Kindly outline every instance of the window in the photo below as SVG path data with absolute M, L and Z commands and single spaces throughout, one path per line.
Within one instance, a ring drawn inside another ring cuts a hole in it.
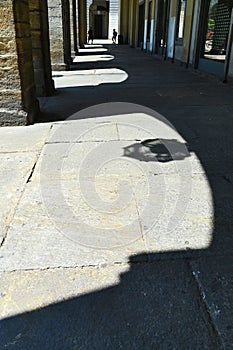
M 233 7 L 232 0 L 211 0 L 209 4 L 208 13 L 206 21 L 204 36 L 203 40 L 204 40 L 202 51 L 202 57 L 209 59 L 217 60 L 224 62 L 226 57 L 226 53 L 230 23 L 232 8 Z
M 177 16 L 176 33 L 176 38 L 177 40 L 181 40 L 183 39 L 184 31 L 185 13 L 186 9 L 186 0 L 179 0 L 178 3 Z

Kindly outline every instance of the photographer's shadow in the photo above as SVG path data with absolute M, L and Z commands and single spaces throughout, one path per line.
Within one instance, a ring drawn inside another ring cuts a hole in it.
M 156 162 L 167 162 L 179 160 L 183 160 L 188 157 L 191 157 L 186 143 L 182 143 L 175 139 L 166 139 L 158 138 L 156 139 L 151 139 L 145 140 L 139 143 L 137 142 L 124 148 L 124 156 L 127 157 L 133 158 L 140 161 L 149 162 L 153 161 Z

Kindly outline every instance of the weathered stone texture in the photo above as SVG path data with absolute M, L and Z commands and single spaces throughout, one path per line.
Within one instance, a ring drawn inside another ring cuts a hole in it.
M 22 99 L 22 104 L 23 108 L 28 114 L 28 123 L 32 123 L 39 111 L 39 105 L 36 99 L 35 83 L 34 76 L 34 72 L 32 54 L 32 45 L 31 30 L 29 12 L 29 0 L 14 1 L 14 17 L 16 25 L 16 38 L 18 55 L 18 59 L 20 75 L 21 79 Z
M 63 41 L 62 19 L 62 7 L 61 0 L 49 0 L 48 3 L 49 20 L 50 38 L 50 43 L 51 59 L 53 70 L 56 66 L 56 70 L 61 64 L 64 70 L 65 66 L 64 60 Z
M 13 13 L 12 2 L 11 0 L 4 0 L 0 2 L 2 6 L 1 17 L 0 46 L 0 125 L 5 125 L 10 123 L 14 120 L 18 124 L 18 119 L 21 108 L 21 93 L 20 76 L 18 66 L 18 62 L 16 45 L 15 34 L 15 29 Z M 25 123 L 25 115 L 23 119 Z M 21 121 L 22 123 L 22 118 L 19 118 Z
M 49 47 L 49 41 L 47 13 L 47 0 L 40 1 L 38 0 L 34 0 L 29 2 L 30 25 L 31 29 L 32 47 L 32 51 L 34 72 L 34 76 L 36 88 L 36 96 L 43 96 L 52 95 L 53 89 L 51 67 Z
M 34 80 L 31 55 L 31 41 L 30 26 L 28 20 L 28 1 L 23 1 L 1 0 L 2 9 L 1 13 L 0 50 L 0 125 L 23 124 L 33 122 L 35 116 L 38 111 L 38 106 L 34 92 Z
M 70 26 L 69 24 L 70 20 L 69 5 L 69 1 L 61 0 L 48 0 L 49 27 L 50 33 L 50 47 L 52 67 L 55 70 L 61 70 L 68 69 L 71 62 L 71 56 L 70 33 Z

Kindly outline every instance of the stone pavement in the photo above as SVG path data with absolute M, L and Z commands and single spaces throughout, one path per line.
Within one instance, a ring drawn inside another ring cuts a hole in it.
M 202 75 L 125 46 L 109 45 L 104 52 L 100 46 L 89 48 L 75 59 L 71 72 L 53 72 L 57 93 L 54 97 L 39 99 L 43 112 L 37 124 L 26 127 L 0 128 L 1 191 L 0 306 L 1 323 L 0 332 L 0 349 L 233 349 L 233 282 L 232 231 L 233 157 L 232 150 L 233 110 L 232 87 L 213 78 Z

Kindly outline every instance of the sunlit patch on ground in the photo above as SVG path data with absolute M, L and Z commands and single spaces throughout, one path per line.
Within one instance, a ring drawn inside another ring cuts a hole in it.
M 107 68 L 105 69 L 91 69 L 87 70 L 69 71 L 65 71 L 53 72 L 53 76 L 56 89 L 57 88 L 92 86 L 97 86 L 101 84 L 120 83 L 124 82 L 128 78 L 128 74 L 124 71 L 120 69 L 116 68 Z
M 80 63 L 97 62 L 106 61 L 110 61 L 114 59 L 114 56 L 107 54 L 103 54 L 99 55 L 93 55 L 77 56 L 74 58 L 73 63 Z

